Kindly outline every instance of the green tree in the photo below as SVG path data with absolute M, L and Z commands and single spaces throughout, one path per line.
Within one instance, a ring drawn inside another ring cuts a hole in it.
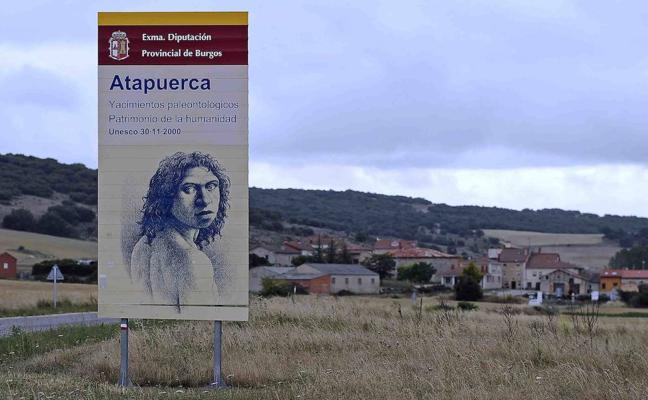
M 611 259 L 609 263 L 611 267 L 616 268 L 643 269 L 648 267 L 648 246 L 636 246 L 629 249 L 622 249 L 615 254 Z
M 379 274 L 381 280 L 391 275 L 395 267 L 396 263 L 392 256 L 388 254 L 375 254 L 365 260 L 361 263 L 370 270 Z
M 11 213 L 7 215 L 3 218 L 2 225 L 4 228 L 23 231 L 33 231 L 35 227 L 36 223 L 35 219 L 33 215 L 29 210 L 23 209 L 16 209 L 11 211 Z
M 423 262 L 419 262 L 411 265 L 406 266 L 402 266 L 398 268 L 398 280 L 406 280 L 415 283 L 428 283 L 436 271 L 436 270 L 431 264 Z
M 351 264 L 352 262 L 352 258 L 348 250 L 347 244 L 345 242 L 342 247 L 341 254 L 340 252 L 339 259 L 340 263 L 345 264 Z
M 316 262 L 317 262 L 314 257 L 310 256 L 298 255 L 300 256 L 293 257 L 291 261 L 292 265 L 296 267 L 301 265 L 305 263 Z
M 40 217 L 36 226 L 36 231 L 40 233 L 57 236 L 70 237 L 75 237 L 75 231 L 73 227 L 56 213 L 49 211 Z
M 477 266 L 471 261 L 468 266 L 463 270 L 458 283 L 455 286 L 455 299 L 461 301 L 475 301 L 480 300 L 483 296 L 482 289 L 480 283 L 483 275 Z
M 322 236 L 318 235 L 317 248 L 316 246 L 314 258 L 314 262 L 319 263 L 323 263 L 324 261 L 324 257 L 322 245 L 321 241 L 321 237 Z
M 336 257 L 337 249 L 335 243 L 333 239 L 329 241 L 327 253 L 326 262 L 331 264 L 336 262 Z

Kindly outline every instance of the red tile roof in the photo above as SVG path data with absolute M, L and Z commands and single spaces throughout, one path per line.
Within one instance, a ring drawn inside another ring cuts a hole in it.
M 395 258 L 460 258 L 459 256 L 446 253 L 432 249 L 422 248 L 409 248 L 407 249 L 401 249 L 389 251 L 389 255 L 390 254 Z
M 375 242 L 374 246 L 374 250 L 382 250 L 403 249 L 407 249 L 416 248 L 418 242 L 414 241 L 411 241 L 395 239 L 380 239 Z
M 299 242 L 293 241 L 284 241 L 282 245 L 281 250 L 286 251 L 294 250 L 301 251 L 301 250 L 312 251 L 313 249 L 310 245 L 306 245 Z
M 506 263 L 520 263 L 525 262 L 528 256 L 528 249 L 507 248 L 503 248 L 501 252 L 498 257 L 498 261 Z
M 532 253 L 529 257 L 526 266 L 527 269 L 560 269 L 577 268 L 576 265 L 561 261 L 559 253 Z
M 648 279 L 648 270 L 641 270 L 619 269 L 606 269 L 601 272 L 601 278 L 606 277 L 620 277 L 624 279 Z

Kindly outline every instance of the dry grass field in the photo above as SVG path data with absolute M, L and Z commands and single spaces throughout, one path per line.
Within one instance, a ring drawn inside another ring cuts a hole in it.
M 9 280 L 0 280 L 0 293 L 1 295 L 0 308 L 12 310 L 35 307 L 39 300 L 52 300 L 52 283 L 46 282 L 21 281 Z M 58 299 L 68 299 L 75 303 L 84 303 L 89 302 L 91 298 L 97 299 L 97 285 L 62 283 L 57 283 L 57 293 Z
M 546 233 L 526 231 L 498 230 L 485 229 L 484 232 L 486 236 L 498 238 L 503 241 L 509 242 L 514 245 L 524 247 L 529 246 L 572 245 L 597 245 L 603 242 L 603 234 L 573 234 L 551 233 Z
M 468 312 L 432 310 L 436 300 L 425 299 L 420 315 L 409 301 L 382 298 L 297 296 L 295 303 L 283 298 L 253 300 L 249 323 L 224 323 L 224 372 L 231 389 L 216 393 L 201 389 L 211 380 L 212 326 L 205 322 L 192 322 L 137 325 L 130 335 L 131 378 L 135 386 L 124 393 L 115 386 L 119 362 L 117 331 L 114 338 L 90 344 L 79 344 L 67 349 L 44 352 L 19 360 L 0 353 L 4 381 L 0 386 L 6 398 L 106 399 L 121 397 L 134 399 L 189 398 L 258 399 L 645 399 L 648 391 L 648 320 L 635 318 L 600 318 L 590 336 L 587 329 L 576 330 L 567 315 L 554 318 L 514 313 L 508 314 L 508 324 L 498 308 Z
M 541 247 L 543 252 L 555 252 L 560 254 L 562 260 L 581 266 L 591 268 L 595 270 L 600 269 L 608 265 L 610 258 L 616 254 L 621 248 L 615 243 L 603 240 L 603 234 L 559 234 L 521 231 L 499 230 L 483 230 L 487 236 L 499 238 L 501 241 L 510 242 L 513 246 L 524 247 L 530 246 L 535 249 Z
M 8 251 L 13 255 L 18 258 L 18 271 L 31 271 L 32 265 L 43 260 L 55 258 L 90 259 L 96 259 L 98 253 L 97 242 L 88 241 L 59 237 L 28 232 L 0 229 L 0 252 Z M 18 250 L 22 246 L 23 250 Z

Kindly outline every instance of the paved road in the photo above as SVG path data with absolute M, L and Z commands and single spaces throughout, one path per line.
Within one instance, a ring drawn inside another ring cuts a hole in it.
M 4 318 L 0 318 L 0 336 L 6 336 L 11 334 L 13 326 L 25 331 L 38 331 L 47 330 L 61 326 L 68 325 L 93 325 L 102 323 L 107 324 L 114 324 L 119 323 L 120 319 L 108 318 L 98 318 L 97 312 L 83 312 L 79 313 L 57 314 L 33 316 Z

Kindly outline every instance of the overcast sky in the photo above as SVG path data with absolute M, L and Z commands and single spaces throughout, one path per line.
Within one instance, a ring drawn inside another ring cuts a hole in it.
M 487 205 L 514 208 L 564 208 L 599 213 L 648 216 L 648 58 L 648 2 L 627 0 L 622 7 L 610 1 L 426 1 L 422 2 L 366 1 L 225 2 L 203 1 L 122 1 L 90 2 L 81 0 L 27 1 L 5 3 L 0 10 L 0 153 L 23 153 L 97 167 L 96 54 L 96 11 L 250 11 L 250 183 L 255 186 L 356 190 L 423 197 L 437 203 Z

